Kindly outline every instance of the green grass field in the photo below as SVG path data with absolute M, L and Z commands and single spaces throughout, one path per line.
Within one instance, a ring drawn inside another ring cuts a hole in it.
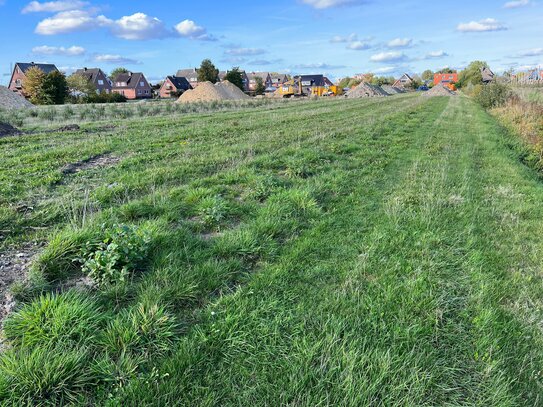
M 0 139 L 0 210 L 1 250 L 7 252 L 32 240 L 47 243 L 31 267 L 29 279 L 12 287 L 19 305 L 3 325 L 7 346 L 0 358 L 0 402 L 6 405 L 327 406 L 543 406 L 543 240 L 543 187 L 536 173 L 521 164 L 512 137 L 492 117 L 467 98 L 423 98 L 412 94 L 382 99 L 312 101 L 248 107 L 237 110 L 101 122 L 82 124 L 83 131 L 26 135 Z M 118 282 L 90 286 L 77 259 L 109 237 L 123 248 L 139 247 L 116 234 L 114 225 L 125 225 L 128 236 L 146 236 L 138 257 L 124 273 L 107 275 Z

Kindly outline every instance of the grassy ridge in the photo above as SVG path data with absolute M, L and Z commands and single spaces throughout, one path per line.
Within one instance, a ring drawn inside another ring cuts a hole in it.
M 54 213 L 43 222 L 46 232 L 28 232 L 24 227 L 37 225 L 41 217 L 5 212 L 4 223 L 20 225 L 9 238 L 14 241 L 45 235 L 54 227 L 61 227 L 35 269 L 50 287 L 79 275 L 71 262 L 76 246 L 100 233 L 97 225 L 116 222 L 133 223 L 150 230 L 154 246 L 143 271 L 126 284 L 81 294 L 69 290 L 58 296 L 31 299 L 36 294 L 27 293 L 29 304 L 7 322 L 6 332 L 14 347 L 0 358 L 0 396 L 7 404 L 84 402 L 170 405 L 538 405 L 542 391 L 542 335 L 538 326 L 543 308 L 537 297 L 542 287 L 540 272 L 542 244 L 536 238 L 542 227 L 539 203 L 543 191 L 534 176 L 517 162 L 502 141 L 502 131 L 488 115 L 465 98 L 422 100 L 406 96 L 383 101 L 333 101 L 299 105 L 290 110 L 231 112 L 211 116 L 145 120 L 114 135 L 62 135 L 47 148 L 34 149 L 34 142 L 50 140 L 38 135 L 29 140 L 2 143 L 10 159 L 5 168 L 27 185 L 6 198 L 5 205 L 38 196 L 42 212 Z M 106 151 L 125 158 L 119 168 L 83 173 L 58 181 L 59 169 L 66 163 Z M 70 194 L 72 219 L 63 218 L 54 198 Z M 31 161 L 40 175 L 29 179 L 20 173 Z M 82 207 L 93 209 L 84 223 L 80 217 Z

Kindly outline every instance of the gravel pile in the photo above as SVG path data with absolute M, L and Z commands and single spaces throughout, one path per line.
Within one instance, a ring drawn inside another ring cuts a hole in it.
M 4 86 L 0 86 L 0 109 L 7 109 L 5 110 L 18 109 L 33 108 L 34 106 L 28 101 L 23 97 L 18 94 L 13 92 Z
M 423 92 L 423 96 L 431 97 L 442 96 L 452 96 L 456 95 L 456 93 L 448 88 L 441 84 L 438 84 L 428 91 L 427 92 Z
M 377 97 L 382 97 L 389 96 L 389 94 L 379 86 L 375 86 L 368 83 L 362 82 L 361 84 L 347 92 L 346 95 L 347 98 L 356 98 Z
M 237 87 L 228 81 L 216 83 L 215 85 L 210 82 L 205 82 L 198 85 L 195 89 L 189 90 L 183 93 L 177 102 L 180 103 L 207 102 L 215 101 L 236 100 L 248 99 L 250 97 L 247 95 Z
M 406 90 L 402 88 L 398 87 L 394 87 L 390 85 L 383 85 L 382 88 L 384 91 L 391 95 L 399 94 L 402 93 L 406 93 Z

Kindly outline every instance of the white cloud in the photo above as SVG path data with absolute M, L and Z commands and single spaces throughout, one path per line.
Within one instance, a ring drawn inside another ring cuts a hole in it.
M 23 8 L 22 12 L 23 14 L 35 12 L 50 12 L 54 13 L 59 12 L 73 10 L 77 10 L 81 9 L 89 4 L 85 1 L 69 0 L 64 1 L 53 1 L 41 3 L 37 1 L 31 1 L 28 5 Z
M 191 39 L 198 40 L 206 41 L 215 40 L 214 37 L 210 36 L 207 32 L 206 28 L 203 27 L 196 24 L 194 21 L 186 19 L 175 26 L 175 29 L 180 36 Z
M 413 40 L 408 38 L 397 38 L 388 42 L 387 46 L 390 48 L 402 48 L 411 46 L 413 42 Z
M 173 29 L 167 28 L 163 21 L 155 17 L 149 16 L 140 12 L 128 16 L 124 16 L 117 20 L 113 20 L 101 15 L 95 16 L 96 10 L 86 10 L 71 10 L 59 12 L 54 15 L 39 22 L 35 30 L 36 34 L 47 35 L 67 34 L 77 32 L 94 30 L 100 28 L 106 28 L 115 36 L 127 40 L 142 40 L 161 39 L 171 37 L 178 35 L 187 38 L 204 41 L 212 41 L 216 39 L 208 34 L 206 28 L 196 25 L 192 20 L 186 20 L 180 23 Z
M 397 71 L 398 68 L 394 66 L 389 66 L 387 67 L 379 68 L 374 70 L 373 73 L 378 74 L 383 74 L 392 73 L 396 71 Z
M 503 7 L 507 9 L 511 9 L 523 7 L 533 4 L 532 1 L 528 0 L 515 0 L 517 1 L 512 1 L 505 3 Z
M 488 18 L 478 21 L 474 21 L 467 23 L 461 23 L 457 26 L 457 30 L 461 32 L 483 32 L 498 31 L 507 30 L 507 27 L 502 23 L 492 18 Z
M 448 56 L 448 55 L 445 51 L 441 50 L 437 51 L 433 51 L 426 54 L 426 59 L 433 59 L 442 58 Z
M 348 49 L 355 50 L 366 50 L 372 47 L 371 46 L 369 43 L 361 41 L 353 41 L 355 42 L 351 42 L 347 47 Z
M 363 3 L 363 1 L 355 0 L 302 0 L 302 2 L 317 9 L 326 9 L 340 6 L 353 5 L 359 3 Z
M 320 70 L 325 69 L 329 70 L 340 69 L 342 69 L 346 67 L 343 65 L 333 65 L 325 63 L 314 63 L 312 64 L 301 64 L 295 65 L 291 68 L 303 70 L 311 70 L 318 69 Z
M 113 64 L 141 64 L 141 62 L 130 58 L 127 58 L 117 54 L 98 54 L 93 57 L 93 61 L 95 62 Z
M 384 52 L 376 54 L 370 57 L 370 60 L 374 62 L 388 62 L 399 61 L 405 59 L 405 54 L 404 54 L 400 52 L 393 51 L 395 52 Z
M 358 35 L 355 33 L 351 33 L 351 34 L 345 37 L 344 36 L 340 36 L 338 35 L 333 37 L 330 41 L 330 42 L 335 43 L 343 43 L 354 42 L 358 40 Z
M 144 40 L 164 38 L 169 36 L 172 34 L 166 28 L 162 21 L 155 17 L 151 17 L 143 13 L 136 13 L 129 16 L 124 16 L 118 20 L 114 21 L 111 25 L 111 32 L 117 37 L 128 40 Z
M 266 51 L 265 49 L 257 48 L 232 48 L 225 51 L 225 54 L 233 56 L 250 56 L 261 55 L 267 52 Z
M 45 46 L 39 46 L 32 48 L 32 52 L 37 55 L 52 55 L 75 56 L 79 56 L 85 54 L 86 50 L 82 47 L 78 46 L 72 46 L 67 48 L 63 47 L 59 47 L 49 46 L 43 45 Z
M 35 30 L 36 34 L 47 35 L 66 34 L 81 31 L 87 31 L 95 29 L 99 27 L 108 26 L 113 22 L 102 15 L 98 16 L 93 16 L 90 12 L 82 10 L 73 10 L 58 13 L 52 17 L 42 20 L 37 26 Z
M 523 58 L 524 57 L 532 57 L 539 56 L 543 55 L 543 48 L 534 48 L 536 49 L 526 50 L 528 51 L 523 51 L 517 54 L 517 57 Z

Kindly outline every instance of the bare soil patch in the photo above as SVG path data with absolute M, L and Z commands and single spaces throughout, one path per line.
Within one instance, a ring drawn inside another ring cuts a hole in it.
M 21 134 L 21 131 L 9 124 L 0 122 L 0 137 L 10 136 L 15 135 Z
M 105 168 L 113 166 L 120 162 L 122 158 L 108 154 L 102 154 L 100 155 L 94 156 L 88 159 L 69 164 L 62 169 L 62 173 L 65 175 L 75 174 L 86 170 L 100 168 Z

